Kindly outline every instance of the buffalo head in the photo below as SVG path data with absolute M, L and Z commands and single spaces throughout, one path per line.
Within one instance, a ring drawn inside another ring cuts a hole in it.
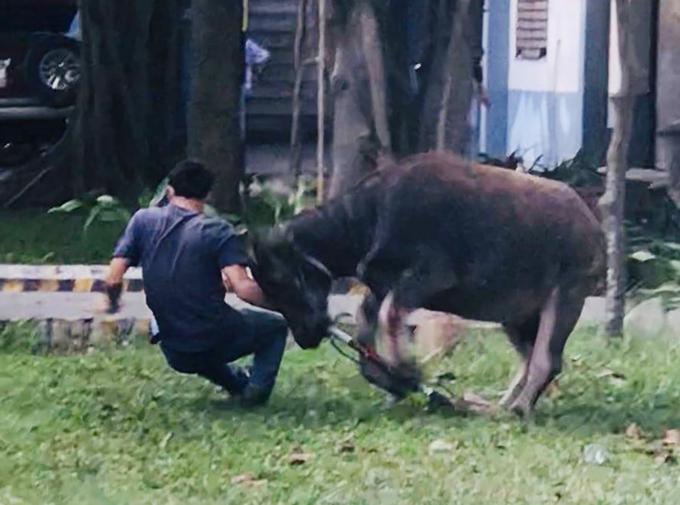
M 253 246 L 253 276 L 274 307 L 284 315 L 297 343 L 303 348 L 317 347 L 323 338 L 328 335 L 330 320 L 328 316 L 328 300 L 332 278 L 330 272 L 317 260 L 301 251 L 294 241 L 292 233 L 284 228 L 278 227 L 255 238 Z

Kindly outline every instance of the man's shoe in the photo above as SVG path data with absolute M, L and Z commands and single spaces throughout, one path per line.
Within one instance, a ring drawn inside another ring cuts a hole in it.
M 248 384 L 243 390 L 240 396 L 240 404 L 244 407 L 249 408 L 263 405 L 267 403 L 274 387 L 265 388 L 252 384 Z

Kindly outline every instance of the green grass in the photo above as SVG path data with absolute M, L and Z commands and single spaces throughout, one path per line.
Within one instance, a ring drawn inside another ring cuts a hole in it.
M 644 449 L 652 448 L 666 428 L 680 428 L 680 347 L 657 341 L 608 346 L 588 333 L 574 335 L 567 350 L 567 364 L 556 396 L 541 401 L 535 420 L 527 425 L 506 414 L 495 417 L 461 416 L 426 412 L 423 401 L 416 397 L 391 408 L 384 407 L 384 397 L 359 378 L 354 367 L 326 346 L 317 351 L 290 351 L 286 356 L 278 387 L 268 407 L 250 413 L 237 408 L 213 387 L 196 378 L 168 371 L 157 349 L 146 346 L 97 351 L 85 356 L 37 356 L 15 350 L 0 355 L 0 503 L 205 504 L 540 504 L 678 504 L 680 469 L 672 464 L 659 464 Z M 456 391 L 472 390 L 488 397 L 498 394 L 510 376 L 516 357 L 499 335 L 472 336 L 442 368 L 457 372 Z M 609 460 L 600 466 L 584 462 L 583 451 L 587 444 L 601 444 L 610 454 Z M 455 446 L 451 452 L 430 454 L 429 443 L 442 438 Z M 629 440 L 622 432 L 635 421 L 647 437 L 639 441 Z M 291 466 L 290 454 L 301 451 L 312 455 L 311 461 Z M 263 482 L 232 484 L 233 477 L 246 473 Z
M 85 220 L 85 216 L 61 214 L 47 214 L 43 211 L 0 212 L 0 263 L 21 263 L 36 264 L 55 263 L 59 264 L 80 263 L 90 264 L 108 262 L 115 242 L 122 230 L 123 225 L 118 223 L 95 223 L 87 233 L 83 234 L 82 228 Z

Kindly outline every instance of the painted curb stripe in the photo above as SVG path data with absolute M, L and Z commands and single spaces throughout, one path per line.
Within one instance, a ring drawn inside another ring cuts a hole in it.
M 82 278 L 70 279 L 29 279 L 0 278 L 0 292 L 7 293 L 38 292 L 61 292 L 66 293 L 73 292 L 78 293 L 101 292 L 105 292 L 105 281 L 102 279 Z M 142 279 L 124 279 L 124 290 L 128 292 L 144 292 Z

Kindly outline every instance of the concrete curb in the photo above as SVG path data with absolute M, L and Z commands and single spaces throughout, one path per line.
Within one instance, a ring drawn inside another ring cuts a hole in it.
M 96 293 L 103 291 L 107 265 L 70 265 L 58 266 L 0 265 L 0 298 L 0 321 L 0 325 L 18 321 L 32 321 L 36 323 L 41 340 L 50 348 L 61 350 L 80 350 L 103 343 L 125 343 L 138 335 L 147 336 L 150 331 L 151 314 L 145 303 L 141 270 L 137 268 L 130 269 L 125 277 L 125 290 L 129 295 L 123 295 L 123 312 L 114 315 L 99 313 L 94 308 L 97 297 Z M 335 283 L 329 302 L 331 317 L 343 314 L 355 315 L 366 291 L 362 285 L 351 279 L 342 279 Z M 604 316 L 604 302 L 602 298 L 589 298 L 580 319 L 580 325 L 600 325 Z M 498 324 L 469 321 L 466 326 L 470 329 L 489 330 L 499 328 Z M 426 311 L 416 311 L 410 320 L 417 325 L 427 315 Z M 232 294 L 228 294 L 226 301 L 236 308 L 242 303 Z
M 104 281 L 108 270 L 108 265 L 42 265 L 0 264 L 0 292 L 12 293 L 33 292 L 51 292 L 76 293 L 103 292 L 105 287 Z M 143 292 L 144 289 L 141 268 L 130 268 L 124 278 L 124 292 Z M 351 279 L 341 279 L 335 282 L 332 290 L 332 294 L 348 294 L 360 289 L 358 283 Z
M 65 293 L 74 292 L 80 293 L 97 292 L 103 292 L 105 286 L 104 281 L 108 267 L 104 265 L 28 265 L 0 264 L 0 292 L 11 293 L 34 292 L 61 292 Z M 126 274 L 124 280 L 124 290 L 130 292 L 143 292 L 143 282 L 140 268 L 131 268 Z

